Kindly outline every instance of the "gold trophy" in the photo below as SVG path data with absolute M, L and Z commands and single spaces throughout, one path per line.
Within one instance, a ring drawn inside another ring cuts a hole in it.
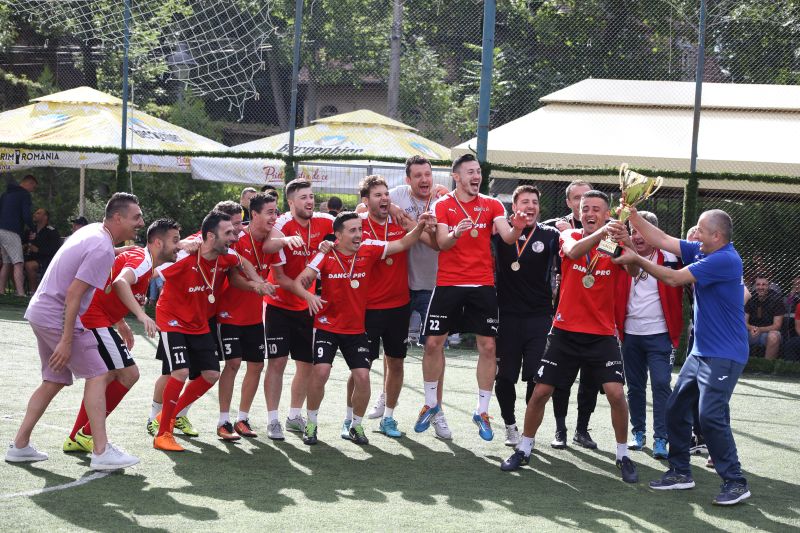
M 653 178 L 642 175 L 629 169 L 627 163 L 623 163 L 620 167 L 619 175 L 621 195 L 618 220 L 624 224 L 630 215 L 630 207 L 634 207 L 654 195 L 663 185 L 663 178 L 660 176 Z M 605 237 L 598 246 L 598 251 L 617 258 L 622 252 L 622 246 L 611 238 Z

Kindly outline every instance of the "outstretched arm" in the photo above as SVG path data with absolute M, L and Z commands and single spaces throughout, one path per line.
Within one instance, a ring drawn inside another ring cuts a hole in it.
M 667 234 L 640 216 L 634 207 L 629 207 L 631 213 L 629 220 L 646 242 L 656 248 L 667 251 L 681 258 L 680 244 L 680 240 Z

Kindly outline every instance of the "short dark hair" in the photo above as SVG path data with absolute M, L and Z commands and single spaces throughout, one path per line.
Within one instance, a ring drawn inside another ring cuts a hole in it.
M 219 210 L 213 210 L 207 214 L 202 223 L 201 229 L 201 233 L 203 241 L 207 240 L 207 235 L 210 231 L 215 234 L 221 221 L 231 221 L 231 216 Z
M 303 189 L 312 187 L 311 181 L 301 178 L 296 178 L 288 183 L 285 188 L 285 194 L 287 198 L 291 198 L 296 192 Z
M 569 183 L 565 191 L 566 197 L 569 198 L 569 195 L 572 188 L 579 186 L 587 186 L 591 189 L 593 187 L 591 183 L 581 179 L 576 179 Z
M 251 192 L 255 193 L 258 192 L 255 188 L 251 187 L 245 187 L 242 191 L 240 195 L 240 198 L 244 196 L 246 192 L 247 193 Z
M 411 173 L 411 167 L 414 165 L 423 165 L 427 164 L 431 168 L 431 162 L 426 158 L 422 156 L 418 155 L 413 155 L 406 160 L 405 165 L 405 173 L 406 177 L 410 177 Z
M 260 191 L 263 192 L 273 191 L 277 193 L 277 189 L 275 186 L 268 184 L 266 184 L 261 187 Z
M 49 222 L 49 220 L 51 215 L 50 214 L 49 210 L 48 210 L 45 208 L 38 208 L 42 210 L 47 217 Z
M 347 221 L 360 218 L 359 217 L 358 213 L 347 211 L 338 214 L 335 218 L 333 224 L 333 231 L 338 232 L 343 229 L 344 225 Z
M 597 190 L 591 190 L 586 192 L 582 195 L 582 199 L 589 198 L 599 198 L 605 201 L 606 205 L 610 207 L 610 202 L 609 198 L 607 194 L 601 191 Z
M 32 181 L 38 185 L 38 180 L 35 176 L 31 174 L 26 174 L 23 178 L 20 183 L 23 183 L 27 181 Z
M 768 275 L 764 272 L 757 272 L 754 277 L 754 281 L 760 279 L 764 279 L 768 281 L 768 283 L 770 279 Z
M 168 231 L 172 230 L 176 230 L 180 231 L 180 225 L 175 220 L 168 218 L 156 219 L 148 228 L 146 234 L 148 243 L 152 243 L 156 239 L 163 239 Z
M 459 169 L 462 164 L 468 162 L 477 161 L 476 157 L 470 153 L 466 153 L 453 161 L 452 168 L 452 172 L 454 173 L 458 172 Z
M 250 200 L 250 209 L 251 213 L 261 213 L 262 210 L 265 204 L 271 203 L 275 203 L 277 200 L 277 198 L 271 194 L 261 192 L 254 195 Z
M 244 213 L 241 204 L 228 200 L 219 202 L 214 206 L 213 210 L 218 211 L 225 213 L 231 217 Z
M 520 185 L 513 191 L 512 196 L 512 203 L 516 202 L 519 195 L 527 193 L 535 194 L 540 199 L 541 194 L 539 189 L 535 186 L 531 185 Z
M 375 187 L 382 186 L 389 187 L 386 181 L 381 175 L 369 175 L 362 179 L 359 185 L 360 191 L 360 197 L 364 198 L 368 197 L 371 191 Z M 331 200 L 329 200 L 328 203 L 329 208 L 331 208 Z M 336 198 L 332 197 L 331 199 Z
M 138 205 L 139 203 L 138 198 L 133 194 L 122 192 L 118 192 L 113 194 L 107 203 L 105 209 L 105 218 L 108 219 L 112 218 L 114 214 L 120 213 L 121 214 L 126 211 L 131 204 Z
M 343 207 L 343 203 L 340 197 L 335 196 L 331 196 L 327 201 L 329 211 L 330 210 L 341 210 Z

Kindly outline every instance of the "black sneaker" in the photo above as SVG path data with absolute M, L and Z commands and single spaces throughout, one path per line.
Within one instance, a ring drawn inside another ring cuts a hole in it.
M 722 484 L 720 493 L 714 498 L 713 503 L 715 505 L 719 505 L 728 506 L 737 504 L 751 496 L 747 483 L 743 481 L 727 481 Z
M 638 474 L 635 466 L 628 456 L 616 461 L 616 466 L 621 470 L 621 474 L 623 481 L 627 483 L 638 483 Z
M 658 480 L 650 481 L 649 487 L 654 490 L 683 490 L 695 488 L 695 483 L 691 475 L 680 474 L 671 469 L 670 469 Z
M 703 437 L 699 436 L 693 435 L 691 439 L 690 448 L 690 454 L 699 455 L 707 453 L 707 446 L 705 442 Z
M 554 439 L 551 443 L 551 447 L 555 449 L 565 449 L 567 446 L 567 433 L 566 429 L 562 430 L 556 430 Z
M 360 445 L 365 445 L 369 444 L 369 441 L 365 434 L 364 427 L 360 424 L 349 427 L 349 432 L 350 440 L 354 443 Z
M 577 444 L 585 448 L 590 449 L 597 449 L 597 444 L 591 437 L 588 430 L 576 430 L 575 434 L 573 438 L 573 443 Z
M 530 455 L 525 455 L 523 451 L 517 450 L 510 457 L 501 463 L 500 467 L 502 471 L 514 471 L 519 469 L 523 466 L 529 465 L 530 459 Z

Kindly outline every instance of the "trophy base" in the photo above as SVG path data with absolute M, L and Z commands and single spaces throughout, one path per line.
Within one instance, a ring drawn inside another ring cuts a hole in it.
M 606 239 L 601 240 L 597 248 L 598 252 L 602 253 L 611 257 L 614 258 L 618 257 L 622 254 L 623 248 L 620 244 L 613 240 L 608 238 L 604 238 Z

